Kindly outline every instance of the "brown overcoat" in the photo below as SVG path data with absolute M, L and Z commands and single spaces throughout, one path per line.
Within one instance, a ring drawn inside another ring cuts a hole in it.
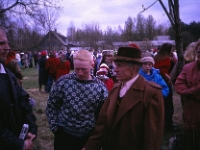
M 164 107 L 162 94 L 160 86 L 156 84 L 151 82 L 147 82 L 141 75 L 135 82 L 126 93 L 123 98 L 121 102 L 119 107 L 117 109 L 116 101 L 117 101 L 121 85 L 120 83 L 115 85 L 111 91 L 100 112 L 95 128 L 92 134 L 86 144 L 85 147 L 86 150 L 98 150 L 102 147 L 103 150 L 160 150 L 163 132 L 164 122 Z

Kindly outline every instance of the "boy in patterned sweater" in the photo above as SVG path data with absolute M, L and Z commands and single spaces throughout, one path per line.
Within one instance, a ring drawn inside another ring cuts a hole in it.
M 79 150 L 83 147 L 94 128 L 98 114 L 104 102 L 108 95 L 108 91 L 104 83 L 92 75 L 91 76 L 90 71 L 94 64 L 93 57 L 89 51 L 85 50 L 80 50 L 73 55 L 74 66 L 74 73 L 62 76 L 56 82 L 52 90 L 49 95 L 47 103 L 46 113 L 50 129 L 55 135 L 54 144 L 54 150 L 69 149 Z

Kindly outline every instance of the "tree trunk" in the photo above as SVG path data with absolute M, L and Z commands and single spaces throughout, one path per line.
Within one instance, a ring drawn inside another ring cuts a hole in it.
M 173 27 L 174 28 L 175 38 L 176 47 L 178 58 L 178 66 L 177 70 L 179 74 L 180 73 L 184 65 L 183 50 L 183 41 L 181 28 L 181 24 L 179 10 L 179 0 L 174 0 L 174 23 L 175 23 Z

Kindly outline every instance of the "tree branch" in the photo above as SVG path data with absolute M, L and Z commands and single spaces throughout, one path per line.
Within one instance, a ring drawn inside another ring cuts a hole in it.
M 146 8 L 142 5 L 142 6 L 144 10 L 139 13 L 142 13 L 154 5 L 158 0 L 155 1 L 155 2 Z
M 0 14 L 4 13 L 9 10 L 13 8 L 19 4 L 19 1 L 17 0 L 15 3 L 8 7 L 4 9 L 0 10 Z
M 162 1 L 163 0 L 159 0 L 159 1 L 165 12 L 170 21 L 172 26 L 174 26 L 174 24 L 175 24 L 173 19 L 172 18 L 169 14 L 165 6 Z

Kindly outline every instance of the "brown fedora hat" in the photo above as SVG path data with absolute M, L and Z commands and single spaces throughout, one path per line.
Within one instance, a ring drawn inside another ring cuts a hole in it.
M 141 58 L 142 58 L 141 55 L 142 54 L 140 49 L 139 48 L 131 47 L 119 47 L 117 53 L 114 57 L 113 60 L 116 61 L 124 61 L 133 62 L 137 62 L 142 63 Z

